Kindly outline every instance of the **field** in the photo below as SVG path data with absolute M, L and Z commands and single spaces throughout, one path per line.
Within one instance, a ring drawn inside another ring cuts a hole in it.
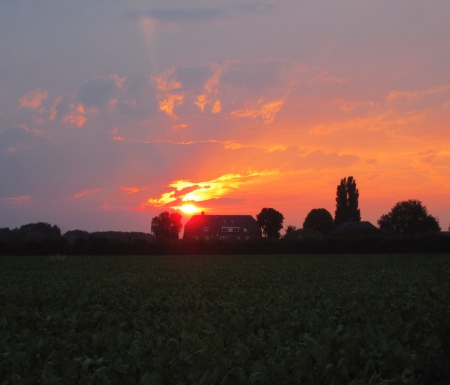
M 450 353 L 450 255 L 334 255 L 270 256 L 66 257 L 0 257 L 0 380 L 1 384 L 270 384 L 450 384 L 450 369 L 446 360 Z

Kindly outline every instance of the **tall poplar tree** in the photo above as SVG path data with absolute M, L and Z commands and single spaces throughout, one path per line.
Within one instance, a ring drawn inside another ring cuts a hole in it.
M 343 223 L 351 221 L 361 221 L 360 209 L 358 207 L 359 192 L 356 186 L 356 182 L 351 175 L 347 178 L 343 178 L 340 183 L 337 187 L 336 198 L 336 208 L 334 222 L 334 226 L 336 227 Z

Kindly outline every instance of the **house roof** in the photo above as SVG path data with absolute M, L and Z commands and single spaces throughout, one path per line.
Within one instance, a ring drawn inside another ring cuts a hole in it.
M 320 232 L 310 229 L 305 228 L 301 228 L 293 231 L 290 233 L 285 235 L 286 238 L 318 238 L 316 239 L 324 238 L 324 235 Z
M 351 231 L 349 232 L 367 231 L 378 230 L 378 228 L 368 221 L 353 221 L 351 222 L 347 222 L 343 223 L 337 227 L 334 231 L 334 233 L 341 233 Z
M 206 215 L 202 214 L 192 216 L 190 220 L 185 224 L 184 234 L 195 233 L 200 231 L 203 232 L 203 227 L 208 227 L 210 234 L 216 233 L 217 234 L 221 233 L 223 227 L 238 227 L 240 233 L 255 234 L 261 235 L 261 229 L 256 220 L 250 215 Z

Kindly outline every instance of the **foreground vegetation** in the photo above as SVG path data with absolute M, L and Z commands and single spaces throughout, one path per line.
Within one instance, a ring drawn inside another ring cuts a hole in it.
M 450 354 L 450 283 L 450 255 L 408 255 L 205 256 L 125 257 L 0 257 L 0 377 L 4 384 L 86 384 L 335 384 L 450 384 L 450 369 L 446 360 Z

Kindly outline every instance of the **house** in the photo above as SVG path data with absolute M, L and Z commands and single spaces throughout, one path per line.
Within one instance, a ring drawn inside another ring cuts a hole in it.
M 378 231 L 378 228 L 368 221 L 352 221 L 348 222 L 345 222 L 340 225 L 334 230 L 334 234 L 357 233 L 373 233 Z
M 305 228 L 301 228 L 293 231 L 287 234 L 285 234 L 284 238 L 295 239 L 293 238 L 302 239 L 308 239 L 306 238 L 312 239 L 323 239 L 325 235 L 321 233 L 321 232 L 310 229 Z
M 184 230 L 184 239 L 194 239 L 198 240 L 202 239 L 206 240 L 215 239 L 226 239 L 247 240 L 253 238 L 258 238 L 262 237 L 262 231 L 256 220 L 250 215 L 205 215 L 202 211 L 202 215 L 193 215 L 186 224 Z

